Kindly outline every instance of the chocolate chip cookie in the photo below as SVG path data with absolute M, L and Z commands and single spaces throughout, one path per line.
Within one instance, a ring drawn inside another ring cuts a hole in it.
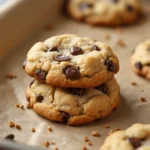
M 150 150 L 150 124 L 134 124 L 134 125 L 127 129 L 122 131 L 118 131 L 110 135 L 106 140 L 104 144 L 100 149 L 101 150 Z
M 68 13 L 74 18 L 78 20 L 87 22 L 88 24 L 97 25 L 115 26 L 118 25 L 134 23 L 139 18 L 141 11 L 141 6 L 139 2 L 139 0 L 69 0 L 68 2 L 67 9 Z
M 34 111 L 40 115 L 45 117 L 50 120 L 60 122 L 65 122 L 69 125 L 78 125 L 94 121 L 105 117 L 109 115 L 115 107 L 117 107 L 119 103 L 119 87 L 114 77 L 113 79 L 109 81 L 94 88 L 85 89 L 81 88 L 61 88 L 52 86 L 45 83 L 43 83 L 37 80 L 34 80 L 27 89 L 26 94 L 27 99 L 32 107 L 33 107 Z
M 39 42 L 34 45 L 30 50 L 27 55 L 27 60 L 23 63 L 23 67 L 28 75 L 40 81 L 50 84 L 54 86 L 65 87 L 72 87 L 89 88 L 97 86 L 113 78 L 114 74 L 118 72 L 119 68 L 119 63 L 118 59 L 108 45 L 88 38 L 84 38 L 73 35 L 63 34 L 65 35 L 54 36 L 43 42 Z
M 139 75 L 143 76 L 150 80 L 150 39 L 149 39 L 144 42 L 139 44 L 135 50 L 131 58 L 131 64 L 134 72 L 135 72 Z

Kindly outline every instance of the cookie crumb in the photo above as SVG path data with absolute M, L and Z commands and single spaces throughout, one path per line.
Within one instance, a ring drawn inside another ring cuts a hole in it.
M 49 132 L 50 131 L 53 131 L 52 127 L 48 127 Z
M 109 128 L 111 127 L 108 125 L 103 126 L 108 129 Z
M 49 147 L 50 143 L 47 141 L 46 141 L 42 144 L 46 147 Z
M 30 103 L 27 103 L 26 106 L 27 109 L 30 109 Z
M 122 39 L 119 39 L 117 42 L 117 44 L 121 47 L 125 47 L 125 44 Z
M 147 102 L 146 99 L 147 98 L 142 97 L 140 98 L 141 102 Z
M 116 130 L 114 131 L 117 131 L 122 130 L 118 127 L 114 129 Z
M 93 144 L 89 141 L 86 143 L 91 146 Z
M 84 141 L 86 142 L 90 141 L 89 140 L 87 136 L 84 136 Z
M 12 140 L 13 141 L 15 137 L 15 135 L 14 134 L 10 134 L 6 136 L 5 139 L 10 140 Z
M 132 81 L 130 83 L 131 85 L 136 86 L 138 84 L 136 82 Z
M 20 107 L 23 111 L 24 109 L 24 105 L 21 105 Z
M 92 131 L 91 135 L 92 133 L 92 137 L 93 136 L 99 137 L 101 135 L 97 132 L 99 131 Z
M 14 79 L 18 77 L 14 74 L 10 72 L 8 74 L 7 72 L 6 78 L 10 79 Z
M 17 124 L 16 123 L 15 127 L 20 130 L 21 130 L 21 126 Z
M 108 34 L 105 35 L 105 40 L 109 40 L 110 39 L 110 35 Z
M 87 150 L 87 147 L 86 146 L 82 146 L 82 150 Z
M 15 107 L 20 108 L 20 105 L 18 104 L 15 105 L 17 106 Z
M 35 132 L 35 128 L 32 128 L 31 131 L 34 132 Z
M 58 146 L 57 148 L 56 146 L 55 150 L 59 150 Z
M 11 128 L 14 127 L 15 127 L 15 123 L 11 121 L 10 120 L 9 125 Z
M 120 33 L 124 32 L 123 31 L 121 27 L 117 27 L 119 28 L 116 28 L 116 32 L 120 34 Z

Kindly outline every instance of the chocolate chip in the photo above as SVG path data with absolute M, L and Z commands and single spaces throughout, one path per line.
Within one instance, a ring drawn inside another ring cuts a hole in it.
M 114 72 L 115 70 L 115 66 L 112 60 L 107 59 L 105 62 L 106 67 L 107 65 L 107 70 L 111 72 Z
M 79 7 L 81 11 L 82 10 L 83 11 L 89 8 L 92 8 L 93 6 L 93 4 L 85 3 L 87 2 L 82 2 Z
M 107 92 L 107 88 L 105 84 L 101 84 L 100 86 L 96 87 L 96 89 L 101 91 L 106 94 Z
M 61 61 L 59 62 L 64 61 L 69 61 L 70 59 L 70 57 L 65 55 L 57 55 L 55 58 L 56 61 Z
M 67 122 L 70 117 L 70 115 L 68 113 L 64 112 L 62 112 L 62 120 L 66 122 Z
M 141 62 L 136 62 L 135 65 L 136 68 L 140 70 L 144 67 L 143 66 Z
M 39 80 L 45 80 L 46 78 L 47 72 L 43 71 L 44 70 L 37 69 L 35 72 L 35 74 Z
M 96 45 L 94 45 L 93 48 L 93 50 L 100 51 L 101 49 Z
M 15 134 L 10 134 L 6 136 L 5 139 L 10 140 L 12 140 L 13 141 L 15 136 L 13 135 Z
M 79 69 L 73 66 L 66 66 L 68 67 L 64 68 L 64 70 L 63 70 L 65 74 L 67 77 L 67 78 L 71 79 L 75 79 L 79 78 L 80 74 Z
M 141 140 L 137 138 L 130 138 L 128 139 L 130 143 L 131 143 L 134 148 L 137 148 L 141 146 Z
M 129 12 L 132 12 L 134 9 L 131 5 L 127 4 L 126 7 Z
M 69 90 L 72 94 L 81 96 L 84 92 L 84 89 L 82 88 L 70 88 Z
M 29 87 L 31 88 L 31 87 L 35 80 L 34 80 L 30 83 Z
M 23 64 L 23 69 L 25 69 L 27 62 L 27 60 L 25 60 Z
M 40 102 L 41 103 L 43 101 L 44 97 L 43 96 L 39 94 L 40 95 L 36 95 L 36 102 Z
M 53 51 L 59 52 L 58 48 L 57 47 L 53 47 L 49 49 L 48 48 L 47 52 L 55 52 Z
M 73 46 L 70 51 L 71 51 L 71 54 L 74 55 L 78 55 L 83 54 L 83 52 L 81 48 L 77 46 Z

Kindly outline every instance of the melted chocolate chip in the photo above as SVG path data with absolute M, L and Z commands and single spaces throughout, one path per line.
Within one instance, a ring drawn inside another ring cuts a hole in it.
M 82 10 L 83 11 L 89 8 L 92 8 L 93 6 L 94 5 L 84 2 L 82 2 L 79 7 L 81 11 Z
M 128 139 L 130 143 L 131 143 L 134 148 L 137 148 L 141 146 L 141 139 L 135 138 L 130 138 Z
M 15 136 L 13 135 L 15 134 L 10 134 L 6 136 L 5 139 L 10 140 L 12 140 L 13 141 Z
M 105 84 L 101 84 L 100 86 L 96 87 L 96 89 L 101 91 L 106 94 L 107 92 L 107 88 Z
M 111 72 L 114 72 L 115 70 L 115 66 L 112 60 L 107 59 L 105 62 L 106 67 L 107 65 L 107 70 Z
M 136 68 L 140 70 L 144 67 L 143 66 L 141 62 L 136 62 L 135 65 Z
M 45 80 L 46 78 L 47 72 L 39 69 L 38 68 L 35 72 L 35 74 L 39 80 Z
M 59 52 L 58 48 L 57 47 L 53 47 L 49 49 L 48 48 L 47 52 L 55 52 L 53 51 Z
M 31 88 L 31 87 L 35 80 L 34 80 L 30 83 L 29 87 Z
M 70 50 L 72 55 L 78 55 L 83 54 L 83 52 L 81 48 L 77 46 L 73 46 L 75 47 L 71 48 L 71 50 Z
M 64 68 L 64 70 L 63 70 L 65 74 L 67 77 L 67 78 L 71 79 L 75 79 L 79 78 L 80 74 L 79 69 L 73 66 L 66 66 L 68 67 Z
M 128 12 L 132 12 L 134 9 L 131 5 L 127 4 L 126 7 L 128 11 Z
M 70 88 L 69 90 L 72 94 L 81 96 L 84 92 L 84 89 L 80 88 Z
M 70 117 L 70 115 L 68 113 L 64 112 L 62 112 L 62 120 L 66 122 L 67 122 Z
M 93 48 L 93 50 L 100 51 L 100 48 L 96 45 L 94 45 Z
M 23 64 L 23 69 L 25 69 L 27 62 L 27 60 L 25 60 Z
M 70 57 L 65 55 L 57 55 L 55 58 L 56 61 L 61 61 L 59 62 L 64 61 L 69 61 L 70 59 Z
M 39 94 L 40 95 L 36 95 L 36 102 L 40 102 L 41 103 L 43 101 L 44 97 L 43 96 Z

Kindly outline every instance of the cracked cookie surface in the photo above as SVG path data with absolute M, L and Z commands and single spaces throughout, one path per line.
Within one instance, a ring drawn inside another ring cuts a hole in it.
M 69 0 L 68 2 L 67 9 L 69 14 L 74 18 L 78 20 L 84 21 L 90 24 L 95 25 L 101 25 L 112 26 L 116 25 L 129 24 L 134 22 L 139 18 L 141 10 L 141 6 L 139 2 L 139 0 Z
M 119 102 L 119 87 L 114 77 L 113 79 L 101 85 L 94 88 L 85 89 L 77 88 L 64 88 L 54 87 L 50 85 L 43 83 L 42 83 L 37 80 L 33 81 L 27 89 L 26 94 L 27 99 L 34 110 L 36 112 L 40 115 L 45 117 L 50 120 L 55 121 L 61 122 L 65 122 L 69 125 L 77 125 L 86 123 L 103 118 L 104 118 L 110 114 L 114 108 L 118 106 Z
M 102 150 L 150 150 L 150 124 L 135 124 L 133 125 L 127 129 L 122 131 L 118 131 L 112 134 L 106 139 L 104 145 L 99 149 Z
M 34 45 L 30 50 L 27 55 L 27 59 L 24 63 L 23 66 L 27 74 L 34 78 L 46 83 L 50 84 L 54 86 L 65 87 L 70 87 L 89 88 L 97 86 L 113 78 L 114 74 L 116 74 L 119 70 L 119 63 L 118 59 L 111 49 L 107 44 L 96 41 L 89 38 L 85 38 L 79 37 L 75 35 L 64 34 L 64 35 L 55 36 L 50 38 L 43 42 L 39 42 Z
M 131 66 L 132 64 L 133 71 L 140 75 L 145 77 L 150 80 L 150 39 L 146 40 L 146 41 L 139 44 L 135 50 L 131 58 Z

